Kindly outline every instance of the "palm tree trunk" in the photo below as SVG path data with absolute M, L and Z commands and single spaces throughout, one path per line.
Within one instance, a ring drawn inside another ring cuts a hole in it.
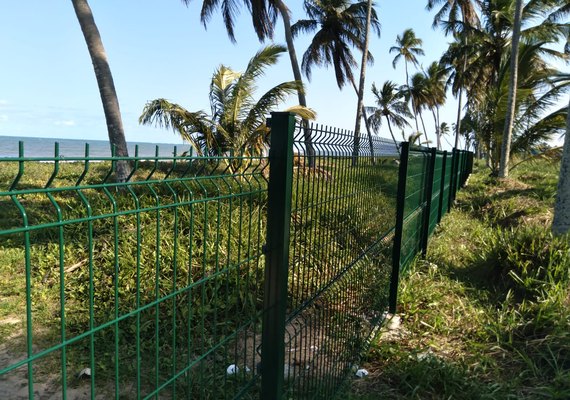
M 434 109 L 432 109 L 432 115 L 434 119 L 435 129 L 436 138 L 436 142 L 437 150 L 441 150 L 441 139 L 439 134 L 439 130 L 437 117 Z
M 375 163 L 372 137 L 366 114 L 364 110 L 363 101 L 365 82 L 367 58 L 368 58 L 369 35 L 371 20 L 372 0 L 368 0 L 367 7 L 367 13 L 365 29 L 365 34 L 364 47 L 362 57 L 359 84 L 357 92 L 357 109 L 354 136 L 354 146 L 352 164 L 356 165 L 357 161 L 358 149 L 355 144 L 359 141 L 359 136 L 362 114 L 364 114 L 365 121 L 368 137 L 371 155 L 372 164 Z M 355 85 L 353 79 L 351 79 L 354 87 Z
M 436 113 L 437 119 L 436 128 L 436 132 L 438 144 L 438 150 L 441 150 L 441 139 L 442 133 L 440 129 L 441 126 L 440 121 L 439 106 L 436 106 Z
M 410 95 L 410 99 L 412 107 L 412 111 L 414 115 L 415 122 L 416 128 L 416 132 L 419 132 L 419 127 L 418 123 L 417 114 L 413 97 L 410 91 L 409 78 L 407 64 L 407 62 L 404 58 L 405 69 L 406 79 L 406 83 L 408 91 Z
M 429 140 L 427 135 L 427 131 L 425 127 L 425 125 L 421 111 L 420 110 L 419 115 L 422 125 L 423 129 L 425 138 L 426 140 L 426 146 L 429 146 Z
M 291 24 L 289 10 L 283 1 L 277 0 L 275 5 L 279 11 L 283 21 L 285 37 L 294 77 L 295 80 L 302 83 L 302 77 L 291 32 Z M 315 151 L 312 144 L 311 132 L 307 120 L 303 120 L 304 139 L 305 149 L 307 153 L 308 167 L 313 169 L 315 166 Z M 306 99 L 304 92 L 298 90 L 298 99 L 300 105 L 305 107 L 307 106 Z
M 115 88 L 111 71 L 102 41 L 90 7 L 87 0 L 71 0 L 87 45 L 90 56 L 92 61 L 104 111 L 111 148 L 115 155 L 121 157 L 128 157 L 128 151 L 122 121 L 118 99 Z M 130 173 L 130 167 L 127 161 L 118 161 L 116 164 L 116 178 L 118 182 L 125 182 Z
M 461 127 L 461 118 L 462 100 L 462 96 L 463 88 L 461 85 L 459 89 L 458 104 L 457 117 L 456 122 L 455 143 L 454 147 L 457 149 L 459 148 L 459 142 Z M 462 71 L 463 76 L 465 73 L 466 67 L 466 63 L 467 59 L 465 57 L 464 60 Z
M 370 149 L 372 160 L 372 164 L 375 164 L 374 153 L 372 134 L 372 129 L 370 126 L 365 108 L 364 109 L 363 103 L 361 103 L 361 107 L 362 117 L 364 120 L 368 138 Z M 355 83 L 353 79 L 351 79 L 351 82 L 355 91 L 358 97 L 359 90 L 357 88 Z M 354 160 L 355 155 L 353 151 L 353 165 L 357 165 L 355 163 L 355 158 Z M 360 129 L 360 122 L 355 128 L 356 130 L 356 128 Z
M 390 121 L 387 115 L 386 118 L 388 125 L 389 130 L 392 138 L 396 147 L 397 152 L 399 157 L 401 155 L 398 143 L 395 138 L 391 127 Z
M 554 211 L 554 217 L 552 227 L 553 233 L 556 235 L 561 235 L 569 232 L 570 228 L 570 103 L 569 105 L 567 119 L 567 125 L 561 163 L 558 186 Z
M 522 0 L 516 0 L 515 15 L 512 37 L 511 72 L 507 111 L 503 136 L 501 147 L 501 156 L 498 176 L 501 178 L 507 178 L 509 174 L 509 168 L 511 141 L 515 110 L 517 90 L 518 80 L 518 63 L 519 43 L 521 26 L 522 10 Z

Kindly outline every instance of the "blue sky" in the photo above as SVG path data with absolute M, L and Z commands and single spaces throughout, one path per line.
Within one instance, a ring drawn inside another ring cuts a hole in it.
M 91 0 L 90 3 L 108 55 L 122 111 L 127 141 L 180 143 L 180 138 L 170 131 L 140 126 L 137 120 L 146 101 L 160 97 L 176 102 L 191 110 L 209 110 L 208 95 L 209 82 L 214 69 L 222 63 L 238 70 L 242 70 L 253 54 L 262 47 L 251 27 L 249 15 L 243 10 L 237 21 L 237 44 L 232 44 L 227 36 L 219 14 L 214 14 L 206 30 L 199 20 L 200 2 L 196 1 L 185 7 L 180 0 Z M 2 1 L 0 18 L 0 135 L 53 137 L 75 139 L 107 139 L 106 128 L 98 90 L 88 52 L 70 1 Z M 380 85 L 387 79 L 404 84 L 404 65 L 400 63 L 394 71 L 389 49 L 405 28 L 412 28 L 423 41 L 426 55 L 419 60 L 425 66 L 439 58 L 450 40 L 431 28 L 433 14 L 424 10 L 426 1 L 410 0 L 388 1 L 378 0 L 377 9 L 382 27 L 381 37 L 372 39 L 370 50 L 375 58 L 374 66 L 368 67 L 365 105 L 372 105 L 370 87 L 373 81 Z M 318 123 L 353 130 L 356 110 L 356 97 L 352 88 L 337 89 L 333 69 L 316 69 L 307 87 L 307 104 L 318 113 Z M 260 82 L 260 91 L 293 77 L 288 57 L 284 52 L 278 65 L 272 68 Z M 441 121 L 455 122 L 456 103 L 450 94 L 446 108 L 441 112 Z M 289 1 L 293 21 L 304 17 L 299 1 Z M 307 46 L 308 36 L 295 41 L 299 59 Z M 425 114 L 426 127 L 435 143 L 432 116 Z M 285 44 L 279 20 L 274 42 Z M 380 135 L 390 137 L 385 126 Z M 287 104 L 297 104 L 294 95 Z

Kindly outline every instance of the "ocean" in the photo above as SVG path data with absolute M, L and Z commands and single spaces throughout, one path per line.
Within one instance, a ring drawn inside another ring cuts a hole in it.
M 65 157 L 85 157 L 85 143 L 89 144 L 89 157 L 111 157 L 111 152 L 109 142 L 101 140 L 85 140 L 50 138 L 22 137 L 8 136 L 0 136 L 0 158 L 13 157 L 18 157 L 19 153 L 19 142 L 24 141 L 24 157 L 54 157 L 55 142 L 59 142 L 59 155 Z M 128 142 L 129 156 L 134 156 L 135 152 L 135 146 L 138 145 L 139 149 L 139 156 L 144 157 L 154 156 L 157 144 L 159 147 L 159 155 L 165 157 L 172 156 L 176 145 L 178 156 L 191 148 L 186 144 L 177 144 Z

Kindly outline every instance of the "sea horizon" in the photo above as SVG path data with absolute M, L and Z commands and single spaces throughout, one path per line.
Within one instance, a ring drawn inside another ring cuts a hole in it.
M 55 153 L 55 143 L 59 143 L 59 153 L 60 157 L 85 157 L 85 145 L 89 143 L 89 157 L 111 157 L 111 149 L 108 140 L 76 139 L 55 138 L 51 137 L 7 136 L 0 136 L 0 158 L 11 158 L 19 156 L 19 143 L 21 140 L 24 144 L 24 157 L 54 157 Z M 141 157 L 151 157 L 156 155 L 156 146 L 159 146 L 159 155 L 166 157 L 173 155 L 175 146 L 177 155 L 189 150 L 191 146 L 188 144 L 184 144 L 141 142 L 127 141 L 129 156 L 135 156 L 135 147 L 138 146 L 138 155 Z

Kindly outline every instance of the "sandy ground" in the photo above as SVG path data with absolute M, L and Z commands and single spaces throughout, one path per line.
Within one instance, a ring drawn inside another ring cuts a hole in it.
M 26 364 L 18 368 L 0 376 L 0 399 L 5 400 L 20 400 L 29 399 L 28 392 L 28 368 Z M 51 374 L 41 377 L 35 377 L 34 390 L 34 399 L 41 400 L 60 400 L 62 397 L 62 389 L 59 380 L 59 374 Z M 80 382 L 77 387 L 67 387 L 67 399 L 73 400 L 90 399 L 90 381 Z M 17 354 L 7 349 L 6 346 L 0 346 L 0 369 L 26 358 L 24 354 Z M 105 399 L 107 396 L 97 396 L 97 399 Z

